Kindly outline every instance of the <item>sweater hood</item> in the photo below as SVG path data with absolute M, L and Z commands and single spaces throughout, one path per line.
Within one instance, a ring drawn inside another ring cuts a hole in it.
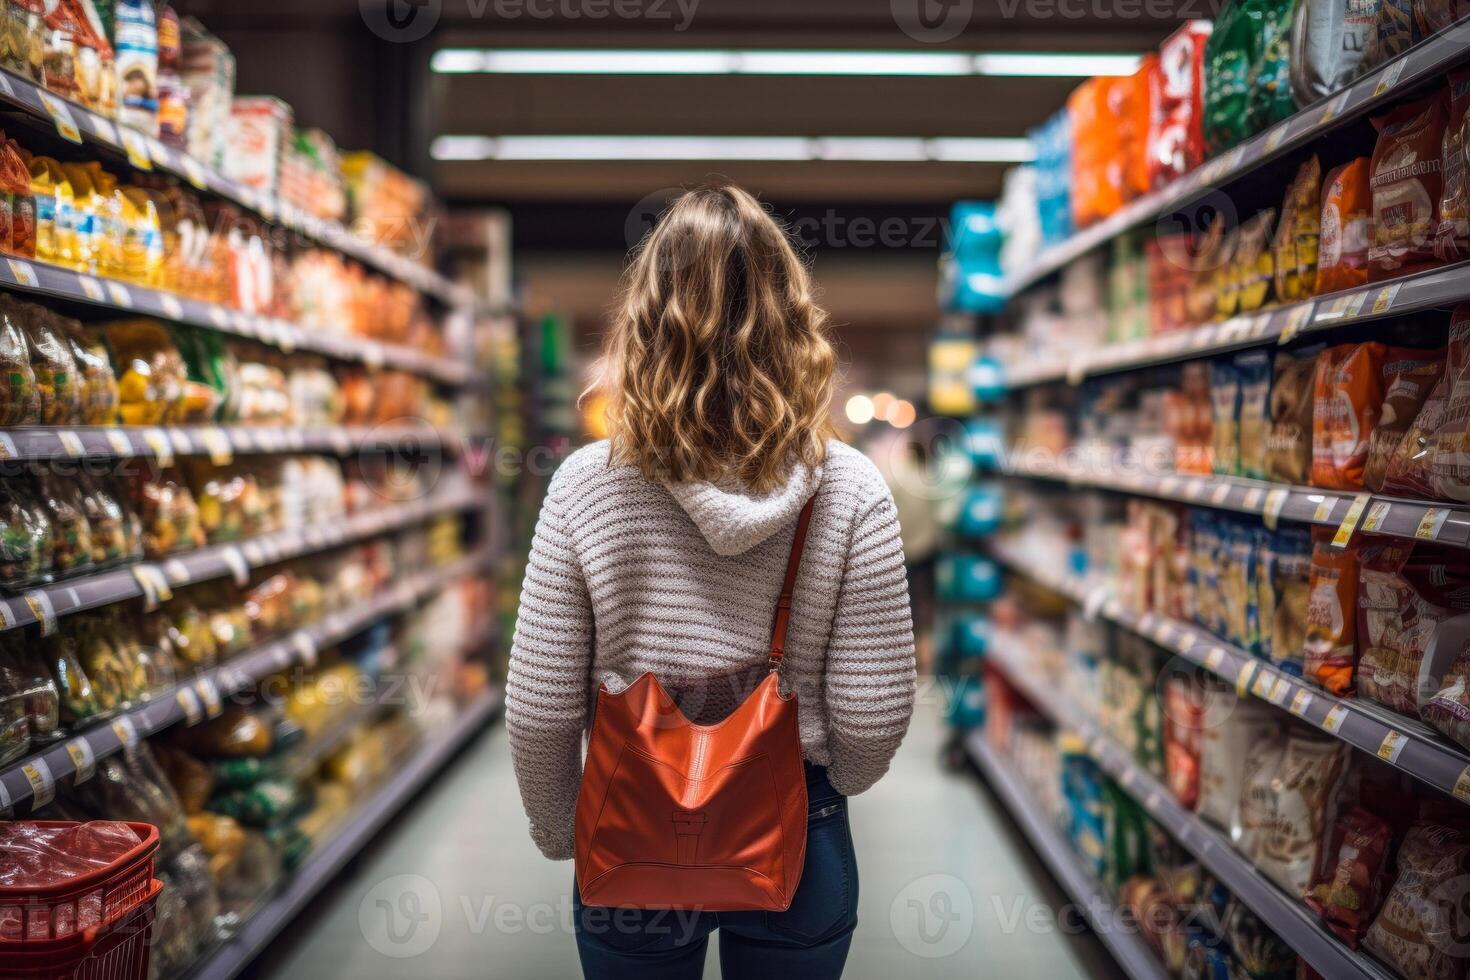
M 713 550 L 722 557 L 742 554 L 759 545 L 777 531 L 793 522 L 801 509 L 817 490 L 822 477 L 822 467 L 811 468 L 797 462 L 785 484 L 765 494 L 754 494 L 740 484 L 733 482 L 710 483 L 696 481 L 666 484 L 667 488 L 691 518 Z

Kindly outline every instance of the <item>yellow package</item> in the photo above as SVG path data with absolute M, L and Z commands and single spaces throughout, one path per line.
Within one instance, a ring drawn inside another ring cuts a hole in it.
M 120 277 L 154 288 L 159 285 L 165 260 L 163 232 L 159 211 L 154 198 L 147 189 L 130 185 L 117 191 L 124 231 Z
M 70 265 L 82 271 L 96 273 L 98 269 L 100 215 L 105 208 L 105 199 L 94 183 L 94 175 L 84 163 L 63 162 L 61 166 L 72 189 L 75 212 L 75 248 Z
M 76 258 L 76 213 L 72 187 L 60 163 L 53 158 L 38 156 L 30 161 L 31 191 L 35 198 L 37 258 L 60 265 L 74 265 Z

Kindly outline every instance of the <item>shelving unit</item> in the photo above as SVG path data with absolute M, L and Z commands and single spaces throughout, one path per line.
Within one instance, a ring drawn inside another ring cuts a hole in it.
M 97 573 L 79 576 L 29 591 L 18 597 L 0 599 L 0 632 L 39 624 L 43 636 L 52 631 L 59 617 L 137 598 L 153 603 L 169 600 L 173 588 L 233 576 L 238 582 L 248 577 L 249 570 L 406 528 L 430 518 L 479 506 L 483 502 L 465 487 L 455 487 L 415 501 L 375 509 L 326 526 L 282 531 L 237 543 L 215 545 L 156 562 L 140 562 Z
M 1033 705 L 1061 729 L 1074 733 L 1086 743 L 1090 757 L 1132 798 L 1215 877 L 1325 977 L 1367 980 L 1393 980 L 1394 974 L 1363 953 L 1347 948 L 1299 900 L 1285 893 L 1258 872 L 1251 861 L 1234 849 L 1227 837 L 1178 804 L 1170 792 L 1130 756 L 1126 749 L 1111 740 L 1069 705 L 1060 702 L 1055 687 L 1039 679 L 1024 666 L 1025 652 L 1019 641 L 998 632 L 989 659 Z
M 458 452 L 461 443 L 429 425 L 409 424 L 375 426 L 323 427 L 212 426 L 144 427 L 110 426 L 0 429 L 0 459 L 33 461 L 67 459 L 80 460 L 143 458 L 170 460 L 182 456 L 208 456 L 218 465 L 228 465 L 234 455 L 292 452 L 324 452 L 341 456 L 387 452 L 402 453 L 435 450 Z
M 38 794 L 48 801 L 60 779 L 74 779 L 80 771 L 86 779 L 96 762 L 179 723 L 193 724 L 219 713 L 222 700 L 251 687 L 272 674 L 298 666 L 308 668 L 315 665 L 319 650 L 354 636 L 374 622 L 402 612 L 461 576 L 490 566 L 492 552 L 484 549 L 440 569 L 431 569 L 402 580 L 391 589 L 356 606 L 329 614 L 317 623 L 268 642 L 156 694 L 150 701 L 32 754 L 0 770 L 0 811 L 33 803 Z
M 1136 468 L 1026 456 L 1022 454 L 1008 460 L 1003 473 L 1015 478 L 1062 482 L 1074 487 L 1085 487 L 1254 515 L 1274 521 L 1288 521 L 1336 528 L 1349 522 L 1351 531 L 1426 541 L 1461 548 L 1470 548 L 1470 508 L 1442 502 L 1424 502 L 1371 493 L 1355 493 L 1221 476 L 1199 476 L 1171 473 L 1148 473 Z
M 332 839 L 305 860 L 295 871 L 284 887 L 257 910 L 230 940 L 209 955 L 185 976 L 192 980 L 234 980 L 309 904 L 364 846 L 380 832 L 391 817 L 404 807 L 459 751 L 503 710 L 503 700 L 498 691 L 490 690 L 460 711 L 453 725 L 441 735 L 431 737 L 414 755 L 397 767 L 382 789 L 357 809 Z
M 1470 755 L 1419 721 L 1358 700 L 1341 698 L 1306 682 L 1192 624 L 1149 613 L 1135 613 L 1124 608 L 1108 587 L 1049 571 L 1014 548 L 995 543 L 990 551 L 1001 563 L 1082 606 L 1086 615 L 1102 619 L 1144 638 L 1233 685 L 1239 694 L 1256 697 L 1367 753 L 1393 765 L 1423 783 L 1463 801 L 1470 802 Z
M 966 752 L 1047 868 L 1073 903 L 1086 915 L 1095 933 L 1132 980 L 1167 980 L 1171 976 L 1145 942 L 1136 926 L 1123 921 L 1118 907 L 1082 867 L 1068 844 L 1032 799 L 1030 793 L 1009 764 L 987 744 L 982 731 L 976 730 L 967 735 L 965 743 Z

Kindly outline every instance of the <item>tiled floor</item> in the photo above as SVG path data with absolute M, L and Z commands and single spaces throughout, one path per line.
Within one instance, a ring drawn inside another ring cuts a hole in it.
M 503 728 L 496 727 L 479 740 L 319 902 L 251 973 L 258 978 L 489 978 L 511 980 L 569 980 L 580 974 L 568 925 L 571 866 L 541 859 L 526 835 Z M 860 923 L 846 972 L 847 979 L 1028 977 L 1040 980 L 1115 976 L 1111 961 L 1092 937 L 1073 937 L 1056 927 L 1052 909 L 1059 900 L 1050 883 L 1023 853 L 1003 815 L 967 774 L 950 775 L 938 763 L 944 732 L 935 717 L 919 715 L 890 774 L 873 790 L 852 801 L 852 816 L 861 876 Z M 710 951 L 706 977 L 718 977 L 717 956 Z

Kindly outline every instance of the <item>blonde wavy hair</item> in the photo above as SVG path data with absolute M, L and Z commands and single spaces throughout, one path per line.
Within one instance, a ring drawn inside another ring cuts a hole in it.
M 782 228 L 752 195 L 733 185 L 712 185 L 685 192 L 674 201 L 635 251 L 623 280 L 621 304 L 606 340 L 600 378 L 592 387 L 604 395 L 613 463 L 638 466 L 649 480 L 736 480 L 758 494 L 784 485 L 794 460 L 815 468 L 826 459 L 836 354 L 826 335 L 826 314 L 814 301 L 808 270 Z

